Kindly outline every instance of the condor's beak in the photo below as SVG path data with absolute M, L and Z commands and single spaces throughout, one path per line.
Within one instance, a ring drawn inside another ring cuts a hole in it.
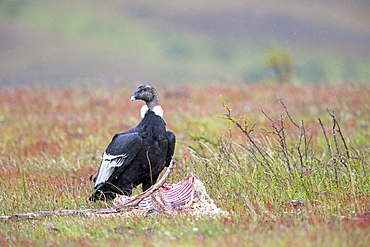
M 130 101 L 132 101 L 136 100 L 135 94 L 130 97 Z

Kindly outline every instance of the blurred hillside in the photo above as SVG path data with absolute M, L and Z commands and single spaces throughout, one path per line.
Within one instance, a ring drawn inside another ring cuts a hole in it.
M 295 80 L 316 82 L 321 81 L 370 81 L 370 2 L 366 0 L 313 0 L 293 0 L 271 1 L 246 0 L 212 1 L 204 0 L 192 1 L 113 1 L 86 1 L 82 0 L 68 1 L 22 1 L 0 0 L 0 86 L 31 85 L 35 84 L 64 85 L 80 83 L 90 84 L 151 83 L 163 82 L 171 84 L 211 81 L 233 81 L 256 82 L 272 77 L 272 72 L 265 66 L 266 54 L 276 44 L 288 51 L 293 59 Z

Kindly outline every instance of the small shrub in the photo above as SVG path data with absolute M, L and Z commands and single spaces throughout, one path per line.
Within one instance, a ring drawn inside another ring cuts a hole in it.
M 273 71 L 275 76 L 276 81 L 280 84 L 289 83 L 293 82 L 292 81 L 293 73 L 293 61 L 291 53 L 289 51 L 285 50 L 280 46 L 275 44 L 276 45 L 273 45 L 272 49 L 266 52 L 265 57 L 265 66 Z

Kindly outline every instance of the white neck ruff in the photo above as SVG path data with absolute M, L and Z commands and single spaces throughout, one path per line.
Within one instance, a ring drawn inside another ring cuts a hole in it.
M 156 105 L 153 109 L 153 112 L 157 115 L 161 117 L 163 117 L 164 112 L 161 106 L 160 105 Z M 143 119 L 145 115 L 148 110 L 148 109 L 147 105 L 143 105 L 141 109 L 140 110 L 140 114 Z

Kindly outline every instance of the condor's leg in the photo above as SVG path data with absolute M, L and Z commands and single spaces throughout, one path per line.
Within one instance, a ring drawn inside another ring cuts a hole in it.
M 142 190 L 144 191 L 148 190 L 151 186 L 155 184 L 159 176 L 159 174 L 154 175 L 150 176 L 149 176 L 145 179 L 144 180 L 142 183 Z

